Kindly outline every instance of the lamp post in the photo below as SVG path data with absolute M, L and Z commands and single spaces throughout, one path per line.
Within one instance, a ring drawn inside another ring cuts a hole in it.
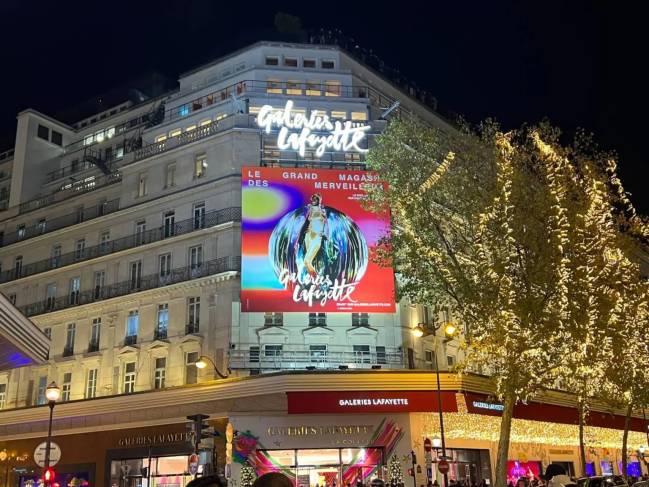
M 442 402 L 440 378 L 439 365 L 436 351 L 434 357 L 437 388 L 437 395 L 438 409 L 440 428 L 440 434 L 441 438 L 433 438 L 433 445 L 435 446 L 436 439 L 438 442 L 436 449 L 441 446 L 441 459 L 446 460 L 446 452 L 445 435 L 443 417 Z M 441 328 L 441 323 L 433 328 L 432 333 L 427 333 L 423 323 L 418 323 L 411 331 L 413 335 L 418 338 L 422 337 L 428 334 L 435 334 Z M 456 326 L 450 322 L 446 322 L 444 330 L 446 336 L 444 343 L 448 342 L 455 334 L 457 330 Z M 443 473 L 443 487 L 448 487 L 448 473 Z
M 46 389 L 45 394 L 48 401 L 49 411 L 48 433 L 46 443 L 46 448 L 44 466 L 44 472 L 48 470 L 50 466 L 50 455 L 52 431 L 53 412 L 56 402 L 60 398 L 61 390 L 53 380 Z
M 219 378 L 224 379 L 230 375 L 231 372 L 228 368 L 227 374 L 223 374 L 218 368 L 212 359 L 206 356 L 201 355 L 197 361 L 195 362 L 195 366 L 199 369 L 205 369 L 210 363 Z

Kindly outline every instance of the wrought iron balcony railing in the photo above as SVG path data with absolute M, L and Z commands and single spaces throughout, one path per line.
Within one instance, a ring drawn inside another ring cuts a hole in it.
M 99 349 L 99 342 L 96 340 L 90 340 L 88 348 L 88 353 L 97 352 Z
M 65 346 L 62 355 L 64 357 L 68 357 L 73 355 L 74 353 L 73 346 Z
M 230 350 L 230 369 L 269 370 L 302 370 L 313 367 L 317 369 L 338 369 L 342 366 L 351 369 L 368 369 L 375 368 L 400 369 L 406 368 L 403 352 L 397 348 L 386 348 L 385 352 L 354 352 L 351 346 L 330 346 L 325 350 L 311 350 L 308 345 L 299 344 L 295 345 L 284 345 L 281 351 L 274 349 L 270 352 L 266 350 Z
M 141 233 L 132 234 L 122 238 L 101 243 L 97 245 L 77 250 L 39 261 L 23 265 L 20 270 L 12 269 L 0 273 L 0 284 L 73 264 L 159 241 L 172 236 L 182 235 L 205 228 L 215 226 L 226 222 L 241 221 L 241 207 L 232 207 L 219 210 L 213 210 L 205 213 L 204 217 L 187 219 L 177 222 L 171 227 L 160 226 Z
M 131 346 L 137 344 L 137 335 L 130 335 L 125 337 L 124 344 L 126 346 Z
M 168 332 L 167 328 L 160 328 L 155 330 L 154 331 L 154 340 L 166 340 L 168 336 Z
M 63 216 L 45 220 L 31 226 L 19 229 L 15 232 L 9 234 L 5 234 L 0 241 L 0 247 L 22 241 L 57 230 L 102 216 L 112 213 L 119 210 L 119 198 L 107 201 L 103 201 L 94 206 L 84 208 L 72 213 Z
M 185 333 L 186 335 L 199 333 L 199 325 L 198 323 L 195 323 L 191 324 L 187 324 L 185 328 Z
M 240 270 L 241 260 L 240 256 L 228 256 L 204 262 L 198 267 L 186 266 L 173 269 L 168 275 L 161 277 L 157 274 L 143 276 L 136 279 L 124 281 L 102 287 L 98 290 L 93 288 L 80 292 L 77 298 L 73 304 L 67 295 L 53 299 L 51 298 L 22 306 L 18 309 L 26 316 L 33 316 L 78 306 L 148 290 L 158 288 L 220 273 Z

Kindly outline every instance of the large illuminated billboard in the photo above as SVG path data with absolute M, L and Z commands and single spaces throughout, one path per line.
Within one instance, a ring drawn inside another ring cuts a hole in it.
M 379 241 L 389 230 L 389 214 L 376 214 L 363 207 L 362 198 L 368 185 L 381 185 L 376 174 L 363 171 L 347 171 L 301 168 L 244 167 L 242 173 L 242 265 L 241 306 L 243 312 L 357 312 L 390 313 L 395 311 L 393 269 L 378 265 L 373 258 Z

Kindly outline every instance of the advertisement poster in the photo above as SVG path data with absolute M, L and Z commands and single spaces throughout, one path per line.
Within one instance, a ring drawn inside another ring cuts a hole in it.
M 388 267 L 380 267 L 373 259 L 379 239 L 389 231 L 389 214 L 375 214 L 363 208 L 361 201 L 367 185 L 381 184 L 376 174 L 364 171 L 348 171 L 323 169 L 244 167 L 242 171 L 242 269 L 241 306 L 243 312 L 350 312 L 391 313 L 395 311 L 393 270 Z

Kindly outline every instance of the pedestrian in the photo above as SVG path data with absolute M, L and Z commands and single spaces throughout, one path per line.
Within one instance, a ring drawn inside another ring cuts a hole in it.
M 217 475 L 210 475 L 206 476 L 200 477 L 194 479 L 187 483 L 186 487 L 225 487 L 225 485 Z
M 285 475 L 279 472 L 269 472 L 259 477 L 253 482 L 252 487 L 294 487 L 293 482 Z M 197 487 L 203 487 L 202 485 Z

